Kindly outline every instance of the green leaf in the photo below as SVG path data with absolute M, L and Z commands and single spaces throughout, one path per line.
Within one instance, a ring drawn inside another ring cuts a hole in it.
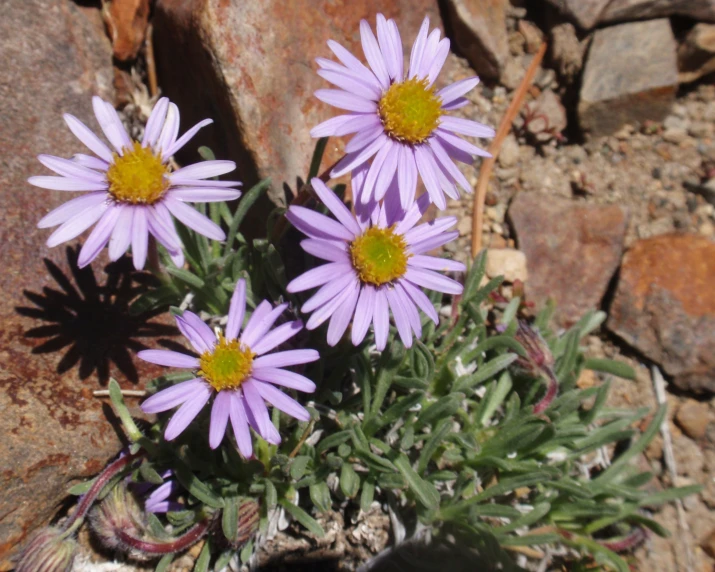
M 372 503 L 374 499 L 375 487 L 375 481 L 373 477 L 369 477 L 363 482 L 360 503 L 360 507 L 363 512 L 367 512 L 370 510 Z
M 168 273 L 182 281 L 194 289 L 201 289 L 205 286 L 205 282 L 195 274 L 187 270 L 173 266 L 166 266 L 165 268 Z
M 340 487 L 344 495 L 349 498 L 354 498 L 358 493 L 360 485 L 360 481 L 359 477 L 353 468 L 351 464 L 346 462 L 342 465 L 341 469 L 340 480 L 339 478 Z
M 462 300 L 464 304 L 470 301 L 476 294 L 485 271 L 486 263 L 486 250 L 482 250 L 474 259 L 465 281 Z
M 119 385 L 116 380 L 112 378 L 109 382 L 109 388 L 110 399 L 114 407 L 115 411 L 120 419 L 127 435 L 132 442 L 136 442 L 145 437 L 141 432 L 131 416 L 124 402 Z
M 459 385 L 455 384 L 453 391 L 465 392 L 470 389 L 492 378 L 498 373 L 513 363 L 518 357 L 518 355 L 510 353 L 498 356 L 489 361 L 484 363 L 478 370 L 467 379 L 463 380 Z
M 211 555 L 210 546 L 210 542 L 205 542 L 199 555 L 194 565 L 193 572 L 208 572 L 210 561 Z
M 378 415 L 391 384 L 392 379 L 403 362 L 406 355 L 406 350 L 400 341 L 394 340 L 386 349 L 382 354 L 378 366 L 378 371 L 375 392 L 371 406 L 370 413 L 373 416 Z
M 241 197 L 228 230 L 226 243 L 224 249 L 224 257 L 232 251 L 236 235 L 240 224 L 249 210 L 266 190 L 271 186 L 271 179 L 264 179 L 255 185 Z
M 415 423 L 415 431 L 426 425 L 430 425 L 437 420 L 452 417 L 459 407 L 463 396 L 459 394 L 452 393 L 439 399 L 428 407 L 420 414 Z
M 324 153 L 326 147 L 329 139 L 328 137 L 323 137 L 318 139 L 315 146 L 314 152 L 312 156 L 307 181 L 310 182 L 313 178 L 318 176 L 320 167 Z
M 195 476 L 186 464 L 177 460 L 174 463 L 174 472 L 181 485 L 193 496 L 200 501 L 212 508 L 224 508 L 224 499 L 216 493 L 207 485 Z
M 305 475 L 308 465 L 312 459 L 308 456 L 304 455 L 299 455 L 293 458 L 290 468 L 290 474 L 292 478 L 296 481 L 301 479 Z
M 174 554 L 165 554 L 159 561 L 155 569 L 155 572 L 167 572 L 172 562 L 173 562 Z
M 160 474 L 159 474 L 147 460 L 144 460 L 140 466 L 139 471 L 144 481 L 152 484 L 161 485 L 164 481 Z
M 401 454 L 393 463 L 405 479 L 410 489 L 415 495 L 418 501 L 428 509 L 435 510 L 439 507 L 440 499 L 439 493 L 433 484 L 421 478 L 412 467 L 407 456 Z
M 224 569 L 228 564 L 235 554 L 235 550 L 229 549 L 221 553 L 215 563 L 214 568 L 215 571 L 219 571 Z
M 607 359 L 590 358 L 585 360 L 583 366 L 587 369 L 606 373 L 630 380 L 635 380 L 635 372 L 632 367 L 625 363 Z
M 225 506 L 222 513 L 222 529 L 224 536 L 228 539 L 236 539 L 238 532 L 238 516 L 240 503 L 240 499 L 236 497 L 231 498 L 225 498 Z
M 309 492 L 311 500 L 317 509 L 322 512 L 328 512 L 331 508 L 332 504 L 331 500 L 330 489 L 325 481 L 320 481 L 309 486 Z
M 545 502 L 534 505 L 531 511 L 514 520 L 510 523 L 498 528 L 493 531 L 497 534 L 501 534 L 513 531 L 523 527 L 527 527 L 533 525 L 543 518 L 549 513 L 551 506 L 548 502 Z
M 655 415 L 653 419 L 648 427 L 638 440 L 634 443 L 625 451 L 603 472 L 592 481 L 595 483 L 602 484 L 607 483 L 614 479 L 625 467 L 632 458 L 644 451 L 647 446 L 658 432 L 665 417 L 667 409 L 666 405 L 661 405 Z
M 272 509 L 277 503 L 277 491 L 275 486 L 270 479 L 264 479 L 265 487 L 265 500 L 267 508 Z
M 394 422 L 399 419 L 403 419 L 408 410 L 416 406 L 422 400 L 424 396 L 423 392 L 418 391 L 409 395 L 399 398 L 395 403 L 385 410 L 383 414 L 379 416 L 370 418 L 365 424 L 364 430 L 367 435 L 374 435 L 377 430 Z
M 451 418 L 443 418 L 437 425 L 435 429 L 425 443 L 420 453 L 417 471 L 421 474 L 425 471 L 432 456 L 443 443 L 446 436 L 452 429 L 453 421 Z
M 325 532 L 317 521 L 301 508 L 291 503 L 286 499 L 282 499 L 278 502 L 285 510 L 288 513 L 298 522 L 318 538 L 322 538 L 325 534 Z
M 411 369 L 418 379 L 430 380 L 434 376 L 435 364 L 433 354 L 420 340 L 415 340 L 415 343 L 409 352 Z
M 345 442 L 351 439 L 352 432 L 349 430 L 343 430 L 326 437 L 318 443 L 315 450 L 318 455 L 329 449 L 336 447 Z
M 88 481 L 79 483 L 69 488 L 67 492 L 71 495 L 75 496 L 79 496 L 85 494 L 91 487 L 95 479 L 93 479 Z
M 663 504 L 694 494 L 696 494 L 702 491 L 703 487 L 702 485 L 690 485 L 686 486 L 668 489 L 648 495 L 639 501 L 640 506 L 654 507 Z

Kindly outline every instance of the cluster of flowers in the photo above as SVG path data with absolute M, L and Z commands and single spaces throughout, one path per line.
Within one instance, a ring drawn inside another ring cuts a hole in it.
M 372 323 L 376 348 L 383 351 L 388 341 L 390 315 L 406 348 L 422 333 L 420 310 L 436 323 L 439 316 L 422 288 L 457 296 L 463 290 L 460 283 L 440 273 L 465 271 L 464 264 L 426 254 L 456 238 L 454 216 L 419 224 L 430 203 L 444 210 L 447 197 L 459 198 L 458 186 L 469 192 L 471 187 L 454 161 L 471 164 L 475 156 L 489 154 L 458 136 L 491 137 L 495 132 L 487 126 L 447 114 L 468 104 L 465 94 L 479 83 L 478 77 L 465 78 L 438 91 L 433 86 L 449 53 L 449 41 L 423 22 L 405 67 L 401 38 L 395 22 L 378 14 L 376 37 L 366 20 L 360 23 L 360 35 L 367 66 L 335 41 L 327 43 L 339 62 L 318 57 L 319 75 L 338 88 L 317 90 L 316 98 L 348 113 L 331 118 L 311 130 L 314 137 L 354 135 L 346 147 L 346 155 L 331 172 L 332 178 L 351 173 L 354 213 L 318 178 L 310 186 L 334 218 L 300 206 L 290 206 L 286 217 L 307 238 L 300 243 L 304 251 L 326 262 L 289 282 L 287 291 L 293 293 L 319 288 L 300 309 L 310 315 L 305 327 L 313 330 L 328 320 L 327 341 L 331 346 L 340 342 L 352 320 L 352 344 L 362 343 Z M 210 239 L 225 240 L 224 230 L 186 203 L 235 200 L 240 196 L 240 182 L 214 179 L 236 169 L 232 161 L 211 160 L 173 170 L 170 160 L 209 120 L 204 120 L 179 137 L 179 110 L 164 97 L 154 106 L 141 141 L 132 141 L 113 107 L 95 96 L 94 113 L 111 148 L 74 116 L 64 115 L 69 128 L 96 156 L 78 154 L 71 160 L 41 154 L 39 160 L 58 175 L 30 177 L 29 183 L 46 189 L 87 192 L 47 214 L 38 224 L 42 228 L 58 226 L 48 240 L 49 247 L 71 240 L 95 224 L 81 250 L 78 263 L 85 267 L 108 245 L 109 259 L 116 260 L 131 247 L 136 269 L 145 267 L 150 234 L 167 250 L 177 267 L 185 262 L 173 218 Z M 269 443 L 278 444 L 281 438 L 271 421 L 266 402 L 298 420 L 308 421 L 310 412 L 275 386 L 312 393 L 316 384 L 300 374 L 284 369 L 320 359 L 312 348 L 272 352 L 304 327 L 299 320 L 274 326 L 289 305 L 260 302 L 242 329 L 247 304 L 245 281 L 237 281 L 224 331 L 214 331 L 190 310 L 175 320 L 199 357 L 166 350 L 140 351 L 139 358 L 156 364 L 193 370 L 196 377 L 157 392 L 141 405 L 146 413 L 158 413 L 180 406 L 166 426 L 165 439 L 174 439 L 193 421 L 213 396 L 208 442 L 213 449 L 221 445 L 230 419 L 240 453 L 248 459 L 253 453 L 250 427 Z M 421 179 L 427 192 L 416 200 L 417 179 Z

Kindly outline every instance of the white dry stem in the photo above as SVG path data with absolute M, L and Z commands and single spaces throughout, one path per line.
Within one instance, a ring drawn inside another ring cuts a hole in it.
M 121 395 L 124 397 L 136 397 L 140 398 L 145 397 L 147 392 L 144 390 L 120 390 Z M 98 397 L 109 397 L 110 395 L 109 390 L 93 390 L 93 396 Z
M 692 550 L 691 537 L 691 533 L 685 517 L 685 512 L 682 500 L 678 499 L 675 501 L 678 518 L 678 523 L 680 531 L 680 538 L 683 546 L 686 559 L 685 566 L 686 572 L 693 572 L 695 567 L 694 555 Z M 670 476 L 673 486 L 677 481 L 677 469 L 673 449 L 672 437 L 669 428 L 667 414 L 664 418 L 660 428 L 663 440 L 663 451 L 665 464 Z M 657 401 L 659 405 L 666 405 L 666 393 L 664 377 L 657 366 L 652 366 L 652 377 Z M 676 560 L 680 560 L 682 554 L 679 549 L 675 554 Z

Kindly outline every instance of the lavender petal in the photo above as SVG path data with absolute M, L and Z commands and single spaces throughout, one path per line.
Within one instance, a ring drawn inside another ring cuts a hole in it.
M 167 196 L 162 202 L 176 218 L 193 230 L 205 236 L 214 240 L 221 241 L 225 240 L 226 236 L 224 232 L 219 226 L 190 206 L 182 202 Z
M 240 391 L 230 392 L 230 409 L 229 411 L 231 423 L 239 451 L 242 456 L 247 459 L 251 458 L 253 453 L 252 440 L 244 404 L 244 398 Z
M 211 449 L 216 449 L 220 444 L 224 437 L 229 417 L 231 405 L 230 391 L 220 391 L 216 397 L 213 404 L 210 416 L 209 443 Z
M 328 345 L 335 346 L 340 340 L 347 329 L 354 312 L 360 291 L 360 282 L 356 279 L 352 284 L 345 289 L 350 293 L 345 301 L 341 304 L 331 317 L 330 322 L 328 327 L 327 338 Z
M 142 141 L 142 147 L 154 147 L 158 138 L 165 120 L 169 103 L 169 99 L 165 97 L 161 97 L 157 102 L 152 110 L 146 125 Z
M 98 191 L 79 196 L 64 203 L 43 217 L 38 223 L 38 228 L 47 228 L 59 225 L 90 208 L 103 204 L 106 199 L 106 193 L 102 191 Z
M 132 243 L 132 256 L 135 269 L 139 270 L 143 269 L 146 261 L 148 248 L 148 227 L 146 210 L 142 208 L 133 208 L 133 214 L 132 235 L 131 239 Z
M 297 334 L 302 328 L 302 323 L 299 319 L 298 320 L 282 324 L 263 336 L 260 340 L 250 347 L 255 354 L 259 356 L 269 352 Z
M 137 353 L 137 357 L 145 361 L 159 365 L 173 367 L 192 369 L 197 369 L 199 366 L 199 360 L 195 357 L 170 350 L 143 350 Z
M 355 238 L 355 234 L 337 221 L 314 211 L 300 206 L 291 206 L 286 214 L 289 221 L 300 231 L 312 238 L 324 238 L 330 240 L 336 240 L 351 241 Z
M 227 340 L 237 339 L 244 319 L 246 306 L 246 283 L 244 279 L 239 279 L 236 284 L 230 303 L 225 334 Z
M 307 393 L 311 393 L 315 391 L 316 387 L 314 382 L 302 375 L 275 367 L 255 367 L 252 376 L 257 380 L 293 389 Z
M 368 330 L 374 314 L 374 310 L 376 293 L 375 288 L 371 285 L 365 284 L 362 288 L 357 303 L 354 315 L 351 336 L 352 342 L 354 346 L 358 346 L 363 340 Z
M 108 182 L 98 182 L 93 180 L 55 176 L 33 176 L 28 178 L 27 182 L 32 185 L 38 187 L 51 190 L 66 191 L 74 192 L 79 191 L 106 191 L 108 188 Z
M 241 337 L 241 342 L 253 349 L 254 345 L 258 344 L 261 340 L 273 326 L 280 316 L 289 305 L 285 303 L 277 306 L 265 314 L 257 315 L 256 312 L 252 315 Z
M 168 179 L 174 184 L 179 184 L 177 180 L 207 179 L 225 174 L 235 170 L 236 166 L 235 162 L 227 160 L 211 160 L 201 162 L 184 167 L 173 172 Z M 210 183 L 215 183 L 215 180 Z
M 208 401 L 214 389 L 205 384 L 202 387 L 195 391 L 189 400 L 185 401 L 172 417 L 167 425 L 164 436 L 168 442 L 174 439 L 187 428 L 190 423 L 196 418 Z
M 97 256 L 107 243 L 116 224 L 121 210 L 113 205 L 106 210 L 89 236 L 80 251 L 77 263 L 79 268 L 82 268 L 89 264 Z
M 254 375 L 259 369 L 266 368 L 278 368 L 303 364 L 317 361 L 320 357 L 318 351 L 311 349 L 299 349 L 297 350 L 289 350 L 256 357 L 253 362 Z
M 389 332 L 389 310 L 387 298 L 384 287 L 376 290 L 373 319 L 375 340 L 378 351 L 382 351 L 385 349 Z
M 162 152 L 162 160 L 166 161 L 180 150 L 193 138 L 200 129 L 213 123 L 213 119 L 204 119 L 195 125 L 171 145 L 166 150 Z
M 377 103 L 373 100 L 362 97 L 337 89 L 320 89 L 315 92 L 314 96 L 321 101 L 337 108 L 349 111 L 365 113 L 377 112 Z
M 447 277 L 432 271 L 408 267 L 404 277 L 407 280 L 418 286 L 420 286 L 443 293 L 456 295 L 461 294 L 463 290 L 463 286 L 459 283 Z
M 412 331 L 408 317 L 402 305 L 402 302 L 400 298 L 397 294 L 394 288 L 386 288 L 385 293 L 400 337 L 406 348 L 410 348 L 413 342 Z
M 192 399 L 208 386 L 201 378 L 194 378 L 163 389 L 147 399 L 141 404 L 141 408 L 144 413 L 151 414 L 162 412 L 171 409 L 180 404 Z
M 63 118 L 67 124 L 71 132 L 89 149 L 106 162 L 111 164 L 113 160 L 113 156 L 112 152 L 107 145 L 100 140 L 87 126 L 71 114 L 64 114 Z
M 293 399 L 272 385 L 255 380 L 251 381 L 262 398 L 267 401 L 276 408 L 292 417 L 301 421 L 309 421 L 311 416 L 307 410 Z

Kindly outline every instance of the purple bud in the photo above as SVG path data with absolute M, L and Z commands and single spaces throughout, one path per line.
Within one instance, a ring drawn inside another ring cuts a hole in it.
M 66 533 L 54 527 L 45 527 L 35 532 L 30 538 L 20 554 L 15 570 L 17 572 L 69 572 L 72 567 L 76 553 L 77 545 L 73 537 L 64 537 Z
M 99 505 L 95 506 L 90 514 L 90 523 L 92 531 L 101 544 L 108 549 L 131 555 L 131 556 L 140 560 L 146 559 L 146 555 L 136 552 L 122 541 L 119 532 L 122 531 L 132 536 L 142 537 L 146 529 L 146 523 L 145 516 L 139 504 L 133 494 L 127 490 L 126 485 L 120 481 L 110 492 Z
M 534 406 L 534 413 L 539 414 L 546 410 L 558 393 L 558 382 L 553 370 L 555 362 L 553 355 L 548 345 L 539 332 L 525 321 L 519 319 L 515 338 L 522 346 L 526 352 L 526 356 L 519 356 L 514 363 L 522 372 L 534 378 L 546 378 L 548 383 L 546 395 Z
M 247 543 L 250 538 L 258 531 L 260 518 L 260 508 L 258 503 L 254 500 L 247 498 L 243 498 L 240 502 L 238 509 L 238 520 L 235 538 L 225 538 L 231 548 L 237 550 Z

